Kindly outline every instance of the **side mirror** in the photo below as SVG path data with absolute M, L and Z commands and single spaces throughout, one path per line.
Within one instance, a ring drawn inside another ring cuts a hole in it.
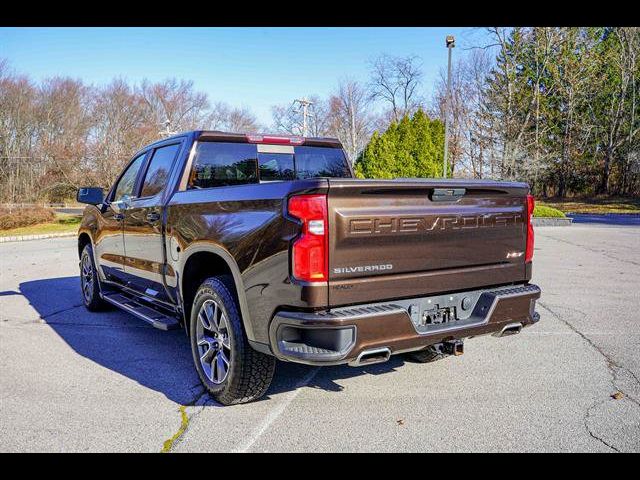
M 102 188 L 94 187 L 85 187 L 78 189 L 76 200 L 79 202 L 88 204 L 97 205 L 103 203 L 104 199 L 104 194 Z

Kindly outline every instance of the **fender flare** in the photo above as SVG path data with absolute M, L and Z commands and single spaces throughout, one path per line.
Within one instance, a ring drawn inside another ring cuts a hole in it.
M 97 254 L 95 246 L 94 238 L 95 230 L 95 226 L 91 225 L 81 225 L 78 230 L 76 238 L 76 242 L 78 243 L 82 235 L 86 235 L 89 239 L 89 242 L 92 248 L 94 264 L 97 272 L 99 281 L 104 282 L 106 281 L 106 276 L 105 278 L 104 273 L 100 267 L 100 263 Z M 80 257 L 82 252 L 78 251 Z
M 191 256 L 197 253 L 205 252 L 214 254 L 221 258 L 228 266 L 232 274 L 237 294 L 243 324 L 249 341 L 254 342 L 255 337 L 248 306 L 244 292 L 244 285 L 239 267 L 231 254 L 223 247 L 217 244 L 206 242 L 194 242 L 185 249 L 176 263 L 175 270 L 181 277 L 185 266 Z M 184 278 L 179 278 L 178 283 L 181 301 L 182 302 L 184 297 L 183 286 Z

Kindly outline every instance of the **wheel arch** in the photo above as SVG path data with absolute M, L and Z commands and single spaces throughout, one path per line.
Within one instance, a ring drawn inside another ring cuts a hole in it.
M 78 237 L 78 255 L 80 258 L 84 249 L 87 244 L 92 244 L 92 240 L 90 235 L 88 232 L 84 231 L 80 231 Z
M 221 276 L 228 275 L 232 280 L 230 287 L 238 302 L 247 338 L 251 341 L 255 339 L 250 315 L 244 292 L 244 286 L 240 270 L 233 256 L 224 248 L 215 244 L 200 244 L 191 245 L 185 250 L 178 269 L 180 296 L 183 304 L 185 327 L 188 331 L 192 303 L 198 288 L 204 279 L 214 276 Z

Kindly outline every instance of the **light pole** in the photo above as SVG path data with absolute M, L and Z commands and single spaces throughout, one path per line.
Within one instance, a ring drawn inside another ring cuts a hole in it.
M 443 178 L 447 177 L 448 154 L 449 132 L 449 111 L 450 101 L 451 79 L 451 66 L 452 50 L 455 46 L 455 39 L 453 35 L 448 35 L 446 38 L 446 45 L 448 49 L 448 64 L 447 85 L 445 103 L 445 137 L 444 148 L 443 171 Z

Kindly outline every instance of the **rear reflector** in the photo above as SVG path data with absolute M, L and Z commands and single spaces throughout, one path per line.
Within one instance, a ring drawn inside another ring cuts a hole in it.
M 302 233 L 294 242 L 292 248 L 292 273 L 295 278 L 302 281 L 317 282 L 328 280 L 328 254 L 327 195 L 297 195 L 289 198 L 288 207 L 288 214 L 302 221 Z
M 249 143 L 281 144 L 288 145 L 301 145 L 305 142 L 303 137 L 275 136 L 273 135 L 258 135 L 252 134 L 250 135 L 246 135 L 246 138 Z
M 527 236 L 526 245 L 525 262 L 531 262 L 533 257 L 534 245 L 534 231 L 532 221 L 533 212 L 535 207 L 535 201 L 533 195 L 527 195 Z

